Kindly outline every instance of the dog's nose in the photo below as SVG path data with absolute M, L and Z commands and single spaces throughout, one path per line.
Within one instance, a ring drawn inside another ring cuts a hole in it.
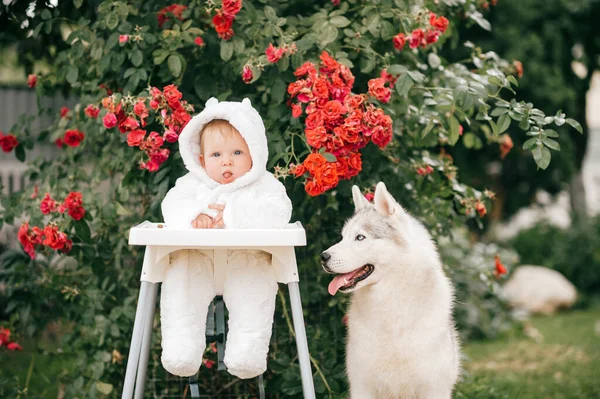
M 331 257 L 331 255 L 330 254 L 326 252 L 322 252 L 320 255 L 320 258 L 321 262 L 327 262 Z

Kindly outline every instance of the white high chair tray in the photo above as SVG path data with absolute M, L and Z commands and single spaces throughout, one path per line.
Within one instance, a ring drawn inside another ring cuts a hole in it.
M 129 236 L 129 245 L 164 246 L 171 246 L 184 247 L 190 246 L 198 248 L 205 248 L 226 247 L 232 249 L 254 247 L 277 247 L 306 246 L 305 230 L 300 222 L 291 223 L 281 229 L 171 229 L 164 223 L 153 223 L 146 221 L 131 228 Z

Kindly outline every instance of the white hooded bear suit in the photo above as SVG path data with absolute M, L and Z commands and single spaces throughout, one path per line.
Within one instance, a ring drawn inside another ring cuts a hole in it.
M 191 221 L 202 213 L 215 216 L 217 211 L 207 208 L 211 204 L 224 204 L 223 221 L 226 229 L 259 228 L 282 228 L 290 221 L 292 206 L 282 183 L 266 170 L 268 147 L 263 121 L 248 99 L 238 102 L 218 102 L 214 97 L 207 101 L 205 109 L 189 121 L 179 137 L 180 154 L 189 173 L 178 179 L 175 186 L 168 192 L 162 203 L 162 213 L 168 228 L 192 228 Z M 265 372 L 278 286 L 271 264 L 271 255 L 261 251 L 251 250 L 229 250 L 223 297 L 229 312 L 229 327 L 224 361 L 230 373 L 241 378 L 252 378 Z M 215 295 L 212 251 L 182 250 L 171 254 L 170 263 L 161 290 L 162 365 L 170 373 L 181 376 L 191 376 L 199 370 L 205 348 L 205 326 L 208 307 Z M 209 177 L 199 161 L 201 132 L 204 126 L 214 119 L 224 119 L 237 129 L 248 145 L 253 165 L 247 173 L 229 184 L 220 184 Z

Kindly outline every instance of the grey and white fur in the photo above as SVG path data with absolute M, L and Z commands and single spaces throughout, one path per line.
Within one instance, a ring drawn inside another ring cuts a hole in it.
M 454 290 L 450 280 L 445 276 L 436 246 L 426 228 L 402 208 L 388 192 L 384 183 L 380 182 L 376 187 L 373 205 L 366 199 L 355 185 L 352 190 L 356 213 L 346 223 L 342 231 L 343 240 L 321 253 L 321 264 L 328 273 L 337 274 L 329 288 L 333 296 L 337 290 L 346 293 L 352 292 L 351 304 L 348 313 L 348 329 L 346 363 L 352 399 L 420 398 L 427 399 L 450 398 L 460 370 L 459 343 L 453 319 Z M 364 274 L 356 281 L 356 270 L 362 270 Z

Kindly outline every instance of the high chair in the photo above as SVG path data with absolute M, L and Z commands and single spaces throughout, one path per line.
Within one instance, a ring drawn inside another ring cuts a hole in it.
M 198 249 L 215 251 L 213 258 L 216 299 L 211 306 L 207 322 L 207 336 L 211 330 L 218 343 L 219 355 L 219 369 L 223 369 L 222 358 L 223 340 L 219 341 L 219 337 L 224 337 L 224 324 L 222 294 L 227 260 L 227 250 L 236 249 L 256 249 L 272 254 L 272 263 L 278 283 L 287 284 L 289 293 L 304 395 L 304 399 L 315 399 L 315 394 L 299 289 L 299 278 L 294 247 L 306 245 L 306 234 L 300 222 L 292 223 L 281 229 L 170 229 L 165 224 L 145 222 L 131 228 L 129 236 L 129 244 L 146 246 L 141 276 L 141 284 L 128 359 L 122 396 L 123 399 L 131 399 L 135 389 L 135 399 L 141 399 L 144 392 L 158 288 L 158 284 L 163 281 L 169 262 L 169 253 L 183 249 Z M 191 397 L 197 397 L 197 375 L 190 377 Z M 216 331 L 212 311 L 217 316 Z

